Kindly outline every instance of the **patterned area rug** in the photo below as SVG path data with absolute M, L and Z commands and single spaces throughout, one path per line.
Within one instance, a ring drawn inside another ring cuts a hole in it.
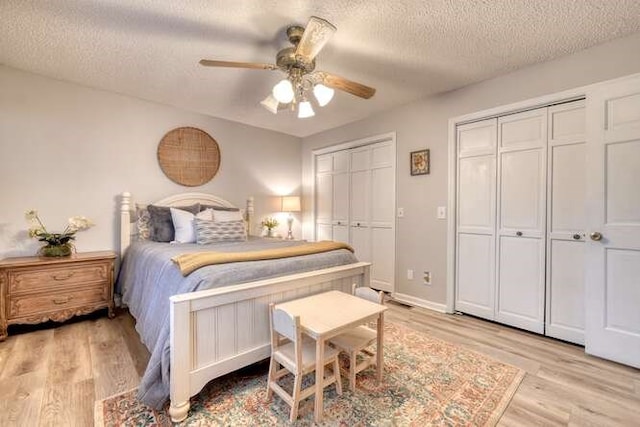
M 385 325 L 385 346 L 384 379 L 380 385 L 375 382 L 375 368 L 369 368 L 358 375 L 356 392 L 348 390 L 348 380 L 343 376 L 343 396 L 337 396 L 334 385 L 325 389 L 323 426 L 429 425 L 446 426 L 492 426 L 497 423 L 524 376 L 524 371 L 480 354 L 432 337 L 399 324 L 387 321 Z M 207 426 L 214 425 L 239 426 L 288 425 L 289 406 L 276 395 L 271 402 L 265 402 L 268 361 L 259 363 L 211 382 L 196 396 L 191 399 L 191 407 L 188 418 L 178 425 L 185 426 Z M 167 410 L 155 411 L 136 401 L 136 389 L 96 402 L 95 426 L 172 426 Z M 304 426 L 313 425 L 313 395 L 301 403 L 297 425 Z M 310 384 L 314 381 L 311 374 L 304 382 Z

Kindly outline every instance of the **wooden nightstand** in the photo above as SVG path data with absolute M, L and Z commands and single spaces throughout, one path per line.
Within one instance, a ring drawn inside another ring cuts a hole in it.
M 34 257 L 17 257 L 0 260 L 0 342 L 7 338 L 7 327 L 11 324 L 32 324 L 44 322 L 48 320 L 63 321 L 77 315 L 89 313 L 102 308 L 108 308 L 109 318 L 114 316 L 113 290 L 115 253 L 111 251 L 77 253 L 70 257 L 58 258 Z

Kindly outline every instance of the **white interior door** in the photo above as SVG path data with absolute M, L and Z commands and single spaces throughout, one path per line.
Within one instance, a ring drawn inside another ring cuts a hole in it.
M 587 167 L 589 171 L 587 182 L 587 196 L 589 203 L 587 223 L 589 236 L 586 249 L 586 320 L 585 343 L 587 353 L 640 368 L 640 129 L 640 75 L 620 81 L 598 85 L 588 97 L 587 106 L 588 139 L 587 146 Z
M 371 191 L 370 148 L 366 146 L 357 148 L 351 150 L 350 171 L 351 180 L 350 197 L 350 211 L 351 215 L 349 224 L 350 228 L 351 243 L 359 260 L 367 262 L 372 262 L 370 221 L 371 207 Z
M 456 290 L 455 309 L 467 313 L 492 320 L 494 319 L 495 295 L 495 241 L 496 181 L 496 159 L 497 119 L 490 119 L 457 127 L 458 157 L 456 248 Z
M 506 116 L 498 118 L 498 216 L 497 247 L 498 251 L 496 320 L 510 325 L 540 333 L 544 333 L 545 257 L 546 174 L 547 118 L 546 107 L 541 109 Z
M 547 198 L 548 202 L 547 217 L 547 277 L 546 300 L 545 335 L 584 345 L 584 259 L 586 218 L 585 191 L 586 170 L 585 165 L 586 135 L 585 104 L 584 100 L 548 107 L 548 179 Z

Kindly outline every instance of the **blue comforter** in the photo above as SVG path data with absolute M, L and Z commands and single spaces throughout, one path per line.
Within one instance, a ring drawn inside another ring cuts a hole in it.
M 129 247 L 124 258 L 116 286 L 116 292 L 122 295 L 123 300 L 136 320 L 136 328 L 142 341 L 152 354 L 138 390 L 138 398 L 146 404 L 157 409 L 161 408 L 169 396 L 170 345 L 169 340 L 170 330 L 169 297 L 173 295 L 291 274 L 309 271 L 357 262 L 355 256 L 349 251 L 344 249 L 317 254 L 272 260 L 256 261 L 214 265 L 201 268 L 184 278 L 175 264 L 170 260 L 173 256 L 191 252 L 201 252 L 209 250 L 232 252 L 248 251 L 297 245 L 302 242 L 255 238 L 251 238 L 246 242 L 221 243 L 207 246 L 192 244 L 173 244 L 153 242 L 136 242 Z

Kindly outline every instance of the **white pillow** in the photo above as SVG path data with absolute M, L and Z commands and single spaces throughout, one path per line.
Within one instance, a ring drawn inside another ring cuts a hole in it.
M 196 242 L 195 222 L 195 218 L 209 220 L 213 220 L 213 216 L 214 214 L 212 209 L 206 209 L 194 215 L 194 214 L 180 209 L 170 208 L 171 215 L 175 231 L 175 235 L 173 243 L 192 243 Z
M 213 220 L 217 222 L 238 221 L 244 220 L 242 213 L 239 211 L 221 211 L 215 210 L 213 213 Z

